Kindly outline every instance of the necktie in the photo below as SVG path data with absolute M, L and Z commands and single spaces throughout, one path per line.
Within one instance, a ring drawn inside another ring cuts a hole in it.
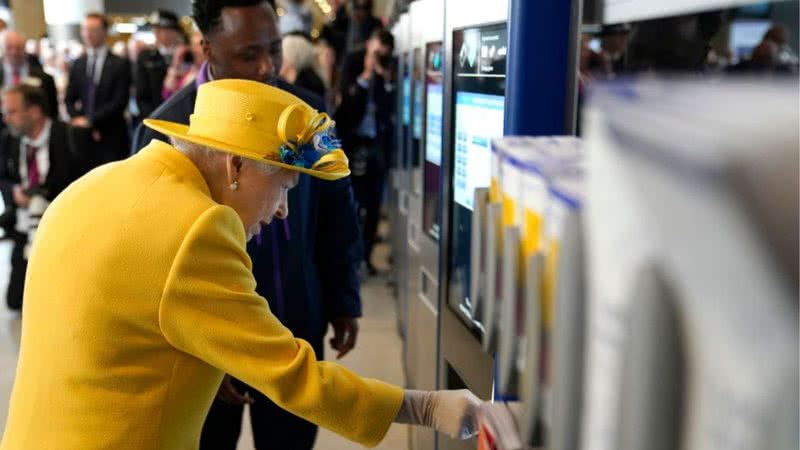
M 26 155 L 28 178 L 28 184 L 29 188 L 34 188 L 39 186 L 40 182 L 40 175 L 36 156 L 38 148 L 32 145 L 28 144 L 26 146 Z
M 14 68 L 12 74 L 12 86 L 16 86 L 19 85 L 20 81 L 20 72 L 19 68 Z
M 87 60 L 88 67 L 87 70 L 87 80 L 85 88 L 85 94 L 83 112 L 86 117 L 91 118 L 93 114 L 95 105 L 96 83 L 95 85 L 96 55 L 90 54 Z

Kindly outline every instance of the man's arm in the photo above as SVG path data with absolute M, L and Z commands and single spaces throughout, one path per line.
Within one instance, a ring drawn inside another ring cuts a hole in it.
M 59 114 L 59 106 L 56 86 L 53 77 L 42 70 L 40 73 L 40 78 L 42 81 L 42 87 L 45 93 L 48 103 L 48 114 L 51 119 L 56 119 Z
M 8 130 L 3 130 L 0 134 L 0 192 L 4 203 L 4 207 L 0 214 L 0 226 L 8 231 L 11 231 L 16 221 L 15 205 L 13 193 L 13 187 L 19 182 L 18 177 L 9 172 L 7 159 L 11 157 L 10 145 L 15 145 L 16 140 L 11 138 Z
M 357 210 L 350 179 L 345 178 L 334 182 L 318 180 L 320 193 L 318 227 L 317 265 L 319 269 L 324 318 L 334 327 L 334 337 L 331 343 L 340 358 L 354 347 L 358 332 L 358 325 L 356 319 L 362 315 L 360 291 L 359 267 L 363 258 L 363 247 L 357 214 Z
M 80 85 L 82 80 L 86 76 L 80 77 L 78 73 L 79 60 L 74 63 L 70 69 L 68 85 L 65 95 L 65 103 L 70 117 L 76 117 L 81 115 L 76 106 L 75 107 L 76 102 L 80 100 L 81 96 L 80 91 Z

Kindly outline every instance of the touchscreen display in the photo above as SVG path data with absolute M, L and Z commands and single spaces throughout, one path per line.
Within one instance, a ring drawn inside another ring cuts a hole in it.
M 414 56 L 413 61 L 413 76 L 412 83 L 413 87 L 412 98 L 412 106 L 413 110 L 412 119 L 412 159 L 411 163 L 414 168 L 420 167 L 422 138 L 424 125 L 423 124 L 423 82 L 422 51 L 418 48 L 413 51 Z
M 403 58 L 402 98 L 402 141 L 400 155 L 400 166 L 401 170 L 409 168 L 409 140 L 411 129 L 412 103 L 412 62 L 410 53 L 405 53 Z
M 425 152 L 423 182 L 423 228 L 428 235 L 438 241 L 440 234 L 440 186 L 442 155 L 442 142 L 443 92 L 442 47 L 441 42 L 431 43 L 426 46 L 425 65 L 425 99 L 424 148 Z
M 452 149 L 453 158 L 451 239 L 449 303 L 462 311 L 471 309 L 469 295 L 471 265 L 470 261 L 471 227 L 474 192 L 475 188 L 488 187 L 490 182 L 491 139 L 503 136 L 506 56 L 507 52 L 507 31 L 505 23 L 455 31 L 453 36 L 454 110 Z

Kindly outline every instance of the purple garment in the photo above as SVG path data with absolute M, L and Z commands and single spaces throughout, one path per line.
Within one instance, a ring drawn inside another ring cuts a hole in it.
M 201 66 L 200 70 L 199 70 L 195 80 L 195 83 L 198 87 L 203 84 L 209 81 L 213 81 L 210 72 L 210 67 L 208 61 L 205 61 Z

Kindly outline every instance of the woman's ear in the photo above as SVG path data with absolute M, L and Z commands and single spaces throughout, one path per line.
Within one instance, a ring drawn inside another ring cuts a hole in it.
M 238 181 L 239 175 L 240 174 L 243 162 L 241 156 L 230 155 L 226 155 L 226 167 L 228 179 L 228 183 L 231 184 Z

